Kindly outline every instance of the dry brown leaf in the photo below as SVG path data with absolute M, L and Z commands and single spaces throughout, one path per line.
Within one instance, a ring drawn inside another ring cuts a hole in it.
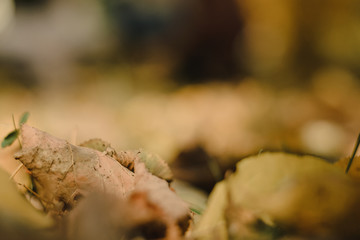
M 114 157 L 119 163 L 127 168 L 132 171 L 134 171 L 134 161 L 138 156 L 138 151 L 120 151 L 120 152 L 115 154 Z
M 123 151 L 117 152 L 111 147 L 110 143 L 104 141 L 100 139 L 91 139 L 79 145 L 81 146 L 97 150 L 98 151 L 103 152 L 107 155 L 115 159 L 122 165 L 132 171 L 134 171 L 134 162 L 137 160 L 144 163 L 149 172 L 154 175 L 163 179 L 167 180 L 168 182 L 172 181 L 173 177 L 172 171 L 170 169 L 167 163 L 161 158 L 156 154 L 150 153 L 144 150 L 127 151 Z
M 141 151 L 136 152 L 132 151 L 121 152 L 120 156 L 124 157 L 128 161 L 134 163 L 133 172 L 118 162 L 118 154 L 109 146 L 102 145 L 102 140 L 96 140 L 95 146 L 104 147 L 105 151 L 101 152 L 90 148 L 71 145 L 67 141 L 56 138 L 46 133 L 26 125 L 21 128 L 23 143 L 23 149 L 16 154 L 15 158 L 21 161 L 31 173 L 35 180 L 36 186 L 40 199 L 47 210 L 56 216 L 65 214 L 73 209 L 77 204 L 80 197 L 96 192 L 106 198 L 113 198 L 121 207 L 110 204 L 109 208 L 102 206 L 93 207 L 113 213 L 119 212 L 118 217 L 103 220 L 108 222 L 110 229 L 117 226 L 124 232 L 124 236 L 131 235 L 139 229 L 154 229 L 158 237 L 166 239 L 178 239 L 184 235 L 189 226 L 190 212 L 187 204 L 176 195 L 169 187 L 169 183 L 164 179 L 152 174 L 145 165 L 152 162 L 151 153 L 143 156 Z M 69 231 L 73 238 L 85 239 L 88 235 L 73 229 Z M 78 218 L 76 212 L 81 212 L 94 211 L 88 207 L 84 210 L 76 210 L 72 218 Z M 159 159 L 155 159 L 155 166 L 161 166 Z M 164 168 L 166 172 L 156 171 L 160 175 L 167 172 L 168 168 Z M 151 169 L 159 170 L 159 167 Z M 109 204 L 105 200 L 103 204 Z
M 110 143 L 106 142 L 101 139 L 97 138 L 93 138 L 95 139 L 91 139 L 80 144 L 79 145 L 79 146 L 84 147 L 90 148 L 98 151 L 103 152 L 109 147 L 111 147 Z
M 155 176 L 148 172 L 144 164 L 140 161 L 136 161 L 135 170 L 135 187 L 133 192 L 125 199 L 116 199 L 112 196 L 107 194 L 93 194 L 81 202 L 70 214 L 68 219 L 69 233 L 70 239 L 84 239 L 89 240 L 102 238 L 106 235 L 106 239 L 133 239 L 137 237 L 141 239 L 162 239 L 173 240 L 180 239 L 188 228 L 190 217 L 188 207 L 175 193 L 170 190 L 166 181 Z M 103 219 L 99 226 L 99 218 Z M 98 228 L 100 226 L 100 233 Z
M 117 160 L 119 163 L 133 172 L 134 170 L 134 160 L 139 157 L 137 156 L 139 152 L 140 151 L 122 151 L 118 153 L 111 147 L 110 143 L 106 142 L 101 139 L 95 138 L 97 139 L 91 139 L 87 141 L 80 144 L 80 146 L 90 148 L 98 151 L 103 152 L 107 155 Z
M 37 190 L 46 209 L 51 212 L 56 214 L 60 214 L 72 208 L 81 195 L 94 190 L 102 191 L 116 195 L 122 198 L 134 188 L 134 174 L 126 168 L 122 166 L 114 159 L 98 151 L 88 148 L 71 145 L 67 141 L 56 138 L 46 133 L 31 127 L 27 125 L 23 125 L 22 129 L 23 149 L 15 155 L 16 159 L 21 161 L 32 174 L 36 182 Z
M 79 204 L 69 215 L 66 219 L 68 228 L 67 231 L 69 239 L 80 240 L 90 240 L 105 239 L 109 240 L 122 239 L 132 239 L 136 237 L 141 237 L 147 239 L 161 239 L 165 237 L 167 228 L 166 224 L 162 218 L 161 211 L 153 204 L 149 203 L 145 194 L 133 194 L 127 199 L 118 199 L 111 195 L 100 193 L 93 193 L 88 197 L 79 203 Z
M 145 166 L 144 162 L 137 161 L 135 164 L 135 186 L 134 193 L 144 193 L 147 195 L 148 201 L 157 206 L 161 209 L 164 218 L 168 226 L 172 230 L 167 234 L 173 234 L 169 237 L 174 237 L 179 235 L 183 235 L 189 226 L 190 215 L 189 209 L 187 204 L 182 200 L 172 191 L 169 188 L 168 182 L 165 180 L 157 177 L 149 172 Z
M 168 165 L 159 155 L 148 152 L 143 150 L 139 150 L 138 153 L 140 162 L 143 162 L 147 170 L 152 174 L 156 176 L 169 182 L 173 181 L 173 174 Z

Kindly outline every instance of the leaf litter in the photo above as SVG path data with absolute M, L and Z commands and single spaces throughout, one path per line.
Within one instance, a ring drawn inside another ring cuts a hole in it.
M 104 205 L 115 206 L 109 199 L 114 198 L 122 207 L 113 207 L 119 211 L 119 216 L 126 213 L 126 218 L 108 218 L 112 226 L 127 226 L 132 229 L 138 229 L 136 234 L 143 233 L 141 226 L 151 220 L 156 220 L 152 230 L 156 232 L 158 230 L 164 233 L 159 235 L 162 239 L 175 239 L 183 236 L 189 227 L 190 213 L 188 205 L 173 192 L 168 185 L 171 178 L 170 169 L 165 167 L 161 170 L 161 166 L 167 164 L 157 156 L 141 151 L 125 151 L 118 153 L 108 144 L 99 140 L 92 140 L 80 146 L 76 146 L 37 129 L 24 124 L 21 128 L 22 148 L 19 152 L 15 154 L 15 159 L 21 161 L 29 171 L 35 183 L 37 193 L 46 211 L 56 219 L 62 219 L 79 211 L 81 216 L 81 210 L 72 211 L 83 201 L 85 205 L 87 197 L 95 194 L 103 196 L 97 200 L 98 204 L 89 204 L 95 208 Z M 155 162 L 154 167 L 149 162 Z M 129 229 L 125 228 L 127 234 Z M 89 208 L 84 211 L 91 211 Z
M 226 178 L 215 186 L 208 200 L 207 207 L 197 222 L 193 223 L 190 208 L 170 187 L 173 178 L 170 168 L 158 155 L 141 150 L 121 151 L 117 152 L 110 144 L 100 139 L 92 139 L 76 146 L 37 129 L 24 124 L 19 130 L 23 144 L 21 149 L 14 157 L 22 162 L 33 178 L 36 194 L 47 212 L 63 227 L 65 239 L 145 239 L 182 239 L 186 238 L 193 239 L 253 239 L 258 240 L 283 239 L 353 239 L 359 237 L 360 211 L 357 207 L 360 197 L 358 182 L 358 157 L 354 157 L 354 164 L 347 175 L 344 170 L 349 158 L 344 158 L 333 165 L 318 157 L 281 153 L 262 153 L 239 161 L 235 172 L 228 174 Z
M 210 196 L 207 209 L 195 230 L 194 234 L 200 239 L 314 239 L 352 239 L 360 237 L 358 226 L 360 222 L 360 212 L 357 206 L 360 199 L 359 185 L 340 168 L 322 159 L 310 156 L 299 156 L 294 154 L 278 153 L 263 153 L 258 155 L 246 158 L 239 162 L 235 173 L 216 185 Z

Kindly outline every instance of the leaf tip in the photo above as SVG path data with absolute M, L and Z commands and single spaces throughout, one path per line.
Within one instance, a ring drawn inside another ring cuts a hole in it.
M 21 117 L 19 121 L 19 124 L 20 126 L 26 123 L 30 115 L 30 113 L 28 112 L 24 112 Z

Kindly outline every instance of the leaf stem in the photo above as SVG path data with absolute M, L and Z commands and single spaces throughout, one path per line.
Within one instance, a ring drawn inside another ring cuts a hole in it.
M 16 126 L 14 115 L 15 114 L 12 114 L 13 126 L 14 124 L 15 131 L 19 131 Z M 17 139 L 19 143 L 21 149 L 22 147 L 22 145 L 20 140 L 18 136 L 17 138 Z
M 12 180 L 19 171 L 24 165 L 21 163 L 11 175 L 9 178 L 9 180 Z
M 50 202 L 43 199 L 42 198 L 39 194 L 34 191 L 24 184 L 20 183 L 16 183 L 19 185 L 23 187 L 30 193 L 34 196 L 39 199 L 42 204 L 44 203 L 42 202 L 45 202 L 49 204 Z
M 354 150 L 351 156 L 346 169 L 345 172 L 347 174 L 351 166 L 353 161 L 358 148 L 360 144 L 360 134 L 359 134 L 355 145 Z

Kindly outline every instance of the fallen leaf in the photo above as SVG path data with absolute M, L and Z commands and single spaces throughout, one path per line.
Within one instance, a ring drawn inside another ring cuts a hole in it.
M 79 203 L 77 207 L 65 218 L 66 222 L 69 239 L 80 240 L 90 240 L 105 239 L 109 240 L 124 239 L 133 239 L 137 237 L 141 239 L 165 239 L 168 231 L 168 229 L 162 213 L 157 206 L 148 201 L 146 194 L 133 194 L 127 199 L 118 199 L 111 195 L 100 193 L 93 193 Z
M 135 162 L 135 185 L 134 192 L 146 193 L 148 200 L 159 207 L 163 213 L 168 222 L 170 226 L 178 226 L 183 235 L 187 229 L 189 225 L 190 216 L 189 215 L 189 208 L 187 204 L 181 199 L 177 196 L 175 192 L 170 190 L 168 182 L 150 173 L 143 162 L 137 161 L 139 162 Z
M 134 161 L 137 159 L 142 162 L 144 162 L 146 167 L 152 174 L 168 181 L 170 181 L 173 179 L 173 175 L 167 163 L 161 158 L 156 154 L 151 153 L 144 150 L 127 151 L 123 151 L 117 152 L 112 148 L 110 144 L 100 139 L 91 139 L 79 145 L 81 146 L 97 150 L 97 151 L 104 152 L 109 156 L 115 159 L 122 165 L 132 171 L 134 171 Z
M 127 198 L 121 199 L 116 198 L 112 195 L 97 192 L 93 193 L 82 201 L 79 204 L 69 215 L 67 219 L 69 228 L 68 230 L 70 239 L 84 239 L 89 240 L 102 238 L 111 239 L 132 239 L 137 237 L 143 239 L 160 239 L 173 240 L 180 239 L 188 229 L 190 218 L 188 206 L 172 191 L 170 190 L 167 182 L 153 175 L 149 172 L 143 163 L 137 160 L 135 166 L 135 185 L 134 189 Z
M 30 172 L 35 180 L 38 193 L 46 209 L 54 214 L 61 214 L 72 209 L 78 199 L 83 195 L 90 191 L 97 190 L 102 191 L 116 195 L 121 198 L 125 197 L 134 187 L 134 173 L 122 166 L 114 159 L 98 151 L 88 148 L 76 146 L 70 144 L 64 140 L 59 139 L 27 125 L 23 125 L 21 129 L 23 144 L 22 150 L 15 155 L 16 159 L 21 161 Z
M 111 147 L 110 143 L 104 141 L 98 138 L 94 138 L 96 139 L 91 139 L 87 141 L 80 144 L 79 146 L 84 147 L 90 148 L 98 151 L 103 152 L 109 147 Z
M 173 177 L 172 171 L 170 169 L 168 165 L 159 155 L 148 152 L 144 150 L 139 150 L 138 153 L 139 157 L 139 161 L 144 163 L 148 171 L 152 174 L 169 182 L 172 181 Z
M 224 219 L 224 214 L 228 200 L 226 181 L 222 181 L 215 185 L 215 186 L 209 197 L 208 203 L 207 207 L 200 220 L 200 222 L 196 226 L 193 235 L 196 239 L 220 240 L 224 240 L 228 239 L 226 224 L 225 217 Z
M 346 239 L 360 236 L 360 232 L 357 227 L 360 222 L 360 210 L 356 207 L 360 199 L 359 189 L 355 183 L 340 169 L 320 158 L 281 153 L 265 153 L 241 160 L 237 165 L 236 172 L 227 179 L 218 184 L 210 198 L 208 207 L 197 229 L 200 235 L 203 230 L 214 231 L 217 225 L 223 222 L 222 229 L 229 233 L 229 227 L 242 222 L 243 226 L 237 228 L 238 232 L 231 231 L 233 237 L 244 239 L 246 231 L 239 231 L 245 227 L 250 232 L 255 229 L 260 236 L 271 238 L 279 234 L 287 234 L 302 237 L 321 239 Z M 243 220 L 243 213 L 256 219 L 253 224 Z M 229 212 L 229 206 L 231 211 L 239 211 L 238 218 L 230 217 Z M 227 209 L 228 214 L 220 209 Z M 259 221 L 262 227 L 258 228 Z
M 106 198 L 114 198 L 121 205 L 120 209 L 111 203 L 109 209 L 104 206 L 93 207 L 109 212 L 120 212 L 121 219 L 117 218 L 103 219 L 108 222 L 110 230 L 114 224 L 122 229 L 126 237 L 135 229 L 157 229 L 155 233 L 161 233 L 155 238 L 170 239 L 178 239 L 185 234 L 189 227 L 191 217 L 188 205 L 170 189 L 168 180 L 170 175 L 166 175 L 168 166 L 163 173 L 160 168 L 164 163 L 154 155 L 140 151 L 124 151 L 119 154 L 101 140 L 93 140 L 89 142 L 99 150 L 106 150 L 101 152 L 91 148 L 71 145 L 67 141 L 56 138 L 46 133 L 23 124 L 21 131 L 23 142 L 23 149 L 15 155 L 16 159 L 20 160 L 31 173 L 35 181 L 35 185 L 40 199 L 47 210 L 55 216 L 60 216 L 72 214 L 72 209 L 75 208 L 74 218 L 78 218 L 76 212 L 81 212 L 81 216 L 92 209 L 86 208 L 82 210 L 76 207 L 82 198 L 95 193 Z M 132 171 L 119 163 L 119 155 L 134 163 Z M 84 232 L 73 229 L 69 231 L 76 239 L 90 239 L 85 237 Z M 151 166 L 151 161 L 155 161 L 155 168 Z M 151 170 L 164 178 L 154 175 Z M 105 200 L 103 204 L 108 204 Z M 150 166 L 150 170 L 146 166 Z

